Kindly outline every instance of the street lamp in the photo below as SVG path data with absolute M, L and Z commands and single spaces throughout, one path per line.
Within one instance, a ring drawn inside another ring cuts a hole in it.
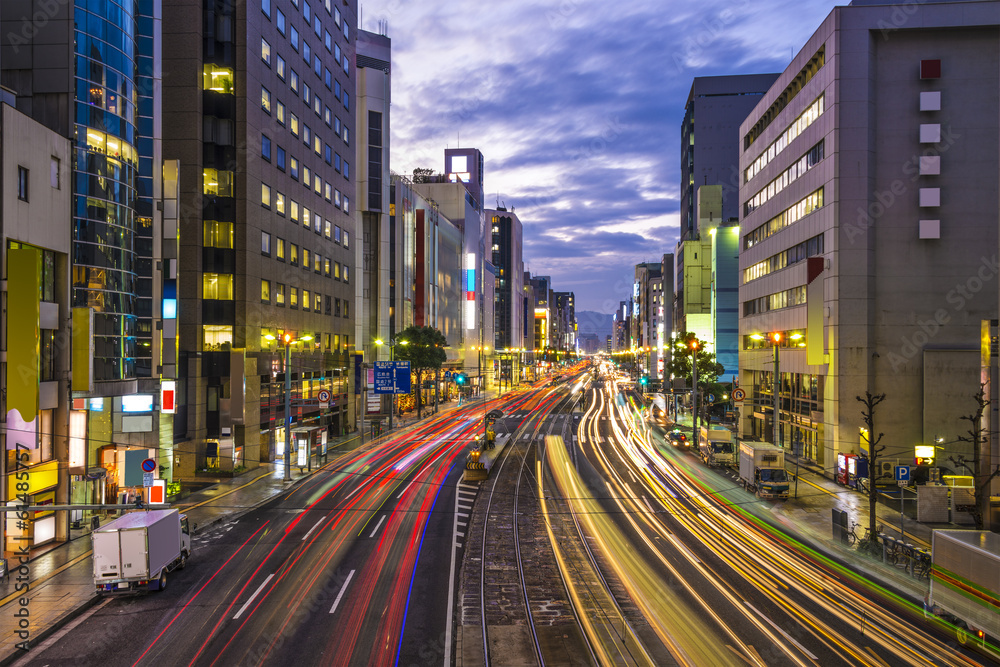
M 301 342 L 308 342 L 313 340 L 312 336 L 306 335 L 296 339 L 292 334 L 285 332 L 280 338 L 285 350 L 284 368 L 285 382 L 285 403 L 284 407 L 285 415 L 285 462 L 284 481 L 291 481 L 291 386 L 290 353 L 291 344 Z M 271 341 L 279 340 L 273 334 L 266 334 L 265 339 Z
M 779 350 L 784 334 L 780 332 L 771 332 L 765 335 L 759 334 L 753 334 L 749 337 L 754 340 L 767 340 L 772 345 L 774 352 L 774 375 L 772 384 L 773 394 L 772 438 L 776 446 L 783 447 L 783 441 L 780 414 L 780 359 Z M 798 341 L 804 336 L 800 333 L 795 333 L 788 337 L 792 340 Z
M 390 431 L 393 427 L 393 415 L 395 411 L 396 400 L 395 385 L 392 395 L 389 416 L 388 427 Z M 393 340 L 391 338 L 388 345 L 390 350 L 390 363 L 394 362 L 394 347 L 397 345 L 407 345 L 409 341 L 403 340 Z M 375 339 L 374 344 L 379 347 L 385 343 L 380 339 Z M 395 377 L 395 368 L 393 368 L 393 377 Z

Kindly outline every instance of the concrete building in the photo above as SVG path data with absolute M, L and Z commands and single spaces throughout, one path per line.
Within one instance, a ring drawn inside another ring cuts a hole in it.
M 740 183 L 738 167 L 739 153 L 739 126 L 779 75 L 773 74 L 760 74 L 696 77 L 692 83 L 681 128 L 681 240 L 697 238 L 699 232 L 696 201 L 697 188 L 706 185 L 722 185 L 722 220 L 737 219 L 739 209 L 738 192 Z
M 392 346 L 396 338 L 397 291 L 402 291 L 395 282 L 399 272 L 398 251 L 402 237 L 391 215 L 389 155 L 391 86 L 391 40 L 385 35 L 359 30 L 356 45 L 357 86 L 356 105 L 355 163 L 357 172 L 356 213 L 361 237 L 355 245 L 355 263 L 360 271 L 360 280 L 355 281 L 356 349 L 362 350 L 364 361 L 390 360 L 393 356 Z M 387 415 L 394 397 L 384 396 L 382 410 Z
M 998 303 L 995 256 L 998 234 L 995 194 L 1000 176 L 1000 90 L 995 82 L 1000 59 L 1000 2 L 945 2 L 900 6 L 858 1 L 833 10 L 741 126 L 740 369 L 747 400 L 741 410 L 741 430 L 745 436 L 775 440 L 787 447 L 801 436 L 804 454 L 832 472 L 840 452 L 860 452 L 865 446 L 861 404 L 855 399 L 868 391 L 887 395 L 875 416 L 886 463 L 913 463 L 915 444 L 938 443 L 937 462 L 947 469 L 949 455 L 970 455 L 969 445 L 957 439 L 968 427 L 958 417 L 974 412 L 973 395 L 979 390 L 982 322 L 997 319 Z M 778 435 L 770 426 L 776 385 L 780 395 Z M 780 346 L 774 348 L 752 336 L 780 333 Z
M 73 156 L 70 140 L 14 109 L 10 91 L 3 91 L 0 106 L 0 237 L 4 280 L 3 285 L 5 355 L 0 366 L 4 458 L 0 459 L 0 494 L 7 503 L 19 497 L 15 482 L 27 479 L 26 499 L 30 505 L 60 504 L 91 501 L 92 482 L 73 484 L 71 475 L 85 476 L 87 467 L 87 410 L 70 402 L 71 332 L 71 236 L 69 232 Z M 28 512 L 20 518 L 12 512 L 2 521 L 3 549 L 6 553 L 68 539 L 70 518 L 67 512 Z M 30 474 L 15 480 L 18 468 Z
M 522 350 L 525 346 L 524 269 L 523 256 L 523 225 L 512 208 L 508 211 L 504 205 L 485 212 L 492 236 L 491 253 L 491 262 L 496 272 L 496 284 L 494 306 L 495 337 L 494 346 L 496 351 L 495 376 L 510 384 L 519 383 L 521 372 L 520 367 L 523 362 Z
M 355 427 L 354 394 L 349 388 L 351 354 L 355 348 L 356 219 L 352 203 L 356 190 L 354 171 L 357 2 L 276 4 L 267 0 L 215 5 L 195 0 L 170 0 L 164 3 L 164 96 L 164 155 L 180 161 L 180 243 L 178 281 L 181 391 L 174 435 L 186 451 L 174 461 L 174 471 L 188 478 L 204 467 L 236 468 L 285 457 L 285 420 L 307 435 L 292 444 L 301 455 L 327 431 L 338 433 Z M 285 413 L 285 374 L 291 374 L 291 415 Z M 321 406 L 315 396 L 324 389 L 333 394 L 330 404 Z M 285 366 L 286 345 L 292 362 Z
M 656 368 L 660 366 L 658 329 L 659 321 L 659 304 L 662 294 L 661 262 L 650 263 L 635 264 L 635 279 L 633 290 L 632 330 L 633 334 L 632 345 L 642 350 L 639 361 L 640 372 L 652 378 L 656 377 Z

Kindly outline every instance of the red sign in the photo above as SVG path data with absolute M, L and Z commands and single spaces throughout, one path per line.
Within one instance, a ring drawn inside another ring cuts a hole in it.
M 176 408 L 175 402 L 176 390 L 176 385 L 174 381 L 170 380 L 164 380 L 161 384 L 161 412 L 166 413 L 174 413 Z

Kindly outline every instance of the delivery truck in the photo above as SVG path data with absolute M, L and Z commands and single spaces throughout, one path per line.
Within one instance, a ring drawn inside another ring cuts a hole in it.
M 768 443 L 741 440 L 739 444 L 739 470 L 741 481 L 745 488 L 764 498 L 787 498 L 789 494 L 789 478 L 784 466 L 784 450 Z
M 995 646 L 1000 637 L 1000 535 L 987 531 L 963 530 L 936 530 L 932 532 L 931 568 L 930 585 L 926 608 L 930 612 L 951 623 L 955 628 L 956 637 L 961 644 L 974 643 L 983 650 L 991 643 Z
M 732 466 L 735 462 L 732 434 L 728 428 L 713 426 L 707 427 L 702 425 L 699 429 L 699 451 L 704 462 L 711 466 Z
M 175 569 L 184 567 L 191 552 L 191 539 L 187 517 L 174 509 L 164 510 L 138 511 L 124 515 L 92 532 L 94 580 L 98 594 L 117 594 L 161 590 L 166 587 L 167 573 Z

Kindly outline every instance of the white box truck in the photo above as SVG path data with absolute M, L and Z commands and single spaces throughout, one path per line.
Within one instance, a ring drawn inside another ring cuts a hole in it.
M 739 470 L 741 481 L 746 488 L 761 497 L 786 499 L 789 494 L 789 478 L 784 466 L 784 450 L 769 443 L 740 440 L 739 448 Z
M 699 451 L 704 462 L 711 466 L 732 466 L 735 462 L 735 457 L 732 434 L 728 428 L 713 426 L 708 427 L 702 426 L 699 430 Z
M 132 593 L 142 591 L 162 590 L 166 585 L 166 575 L 171 570 L 184 567 L 191 552 L 191 539 L 187 517 L 174 509 L 131 512 L 122 516 L 92 532 L 93 556 L 93 576 L 98 594 Z
M 983 649 L 989 641 L 995 643 L 1000 637 L 1000 535 L 987 531 L 963 530 L 935 530 L 932 534 L 931 571 L 927 610 L 954 624 L 957 639 L 961 644 L 974 643 Z M 989 651 L 996 658 L 996 653 Z

